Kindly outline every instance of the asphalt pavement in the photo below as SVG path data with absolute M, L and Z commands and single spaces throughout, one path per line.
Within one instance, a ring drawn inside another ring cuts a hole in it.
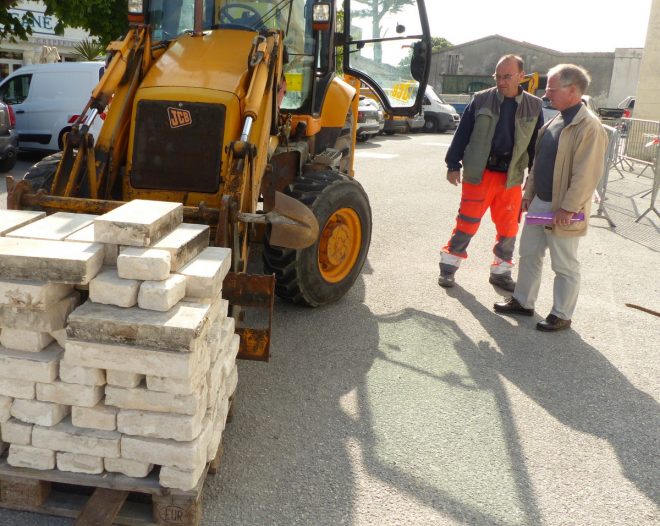
M 459 190 L 445 182 L 443 160 L 451 135 L 380 136 L 358 146 L 356 173 L 370 197 L 374 220 L 370 254 L 361 277 L 344 299 L 330 306 L 307 310 L 276 300 L 271 363 L 240 362 L 235 417 L 225 430 L 223 463 L 217 475 L 206 478 L 203 525 L 645 525 L 660 525 L 660 345 L 660 317 L 629 305 L 660 312 L 659 219 L 651 213 L 636 224 L 635 219 L 648 201 L 649 178 L 635 174 L 613 175 L 606 209 L 618 227 L 612 229 L 604 217 L 590 219 L 589 235 L 581 241 L 582 287 L 572 329 L 556 334 L 540 333 L 533 327 L 551 308 L 552 274 L 547 260 L 536 316 L 530 319 L 495 315 L 491 305 L 501 298 L 488 282 L 494 231 L 488 216 L 470 247 L 470 257 L 457 274 L 457 286 L 447 291 L 437 286 L 439 250 L 449 236 L 458 207 Z M 69 525 L 71 521 L 0 510 L 0 525 Z

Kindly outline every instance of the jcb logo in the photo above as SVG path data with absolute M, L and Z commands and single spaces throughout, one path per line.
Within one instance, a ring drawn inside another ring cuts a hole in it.
M 190 111 L 176 108 L 168 107 L 168 113 L 170 125 L 173 128 L 189 125 L 192 123 Z

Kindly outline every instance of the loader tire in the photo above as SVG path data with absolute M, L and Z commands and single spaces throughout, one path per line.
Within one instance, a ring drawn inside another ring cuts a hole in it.
M 308 206 L 313 212 L 319 223 L 319 237 L 312 246 L 299 250 L 284 248 L 271 245 L 267 235 L 264 251 L 264 264 L 266 273 L 274 273 L 276 278 L 276 295 L 291 302 L 315 307 L 336 301 L 346 294 L 358 277 L 366 259 L 370 243 L 372 223 L 371 210 L 367 196 L 361 185 L 350 177 L 332 171 L 308 172 L 294 181 L 285 192 Z
M 27 172 L 24 174 L 23 179 L 30 182 L 35 191 L 42 189 L 50 190 L 57 167 L 57 166 L 62 158 L 63 152 L 58 152 L 44 158 L 29 168 Z

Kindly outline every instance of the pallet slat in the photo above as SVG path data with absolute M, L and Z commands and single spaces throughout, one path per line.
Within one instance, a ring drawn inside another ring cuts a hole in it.
M 129 491 L 121 491 L 102 488 L 97 488 L 74 523 L 74 526 L 112 526 L 116 517 L 121 509 L 129 494 Z

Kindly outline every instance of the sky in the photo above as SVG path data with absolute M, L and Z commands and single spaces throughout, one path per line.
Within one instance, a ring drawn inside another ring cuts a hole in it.
M 644 47 L 652 0 L 556 0 L 544 1 L 526 0 L 425 0 L 432 36 L 445 38 L 455 45 L 478 39 L 495 34 L 564 52 L 613 52 L 615 48 L 633 47 L 640 48 Z

